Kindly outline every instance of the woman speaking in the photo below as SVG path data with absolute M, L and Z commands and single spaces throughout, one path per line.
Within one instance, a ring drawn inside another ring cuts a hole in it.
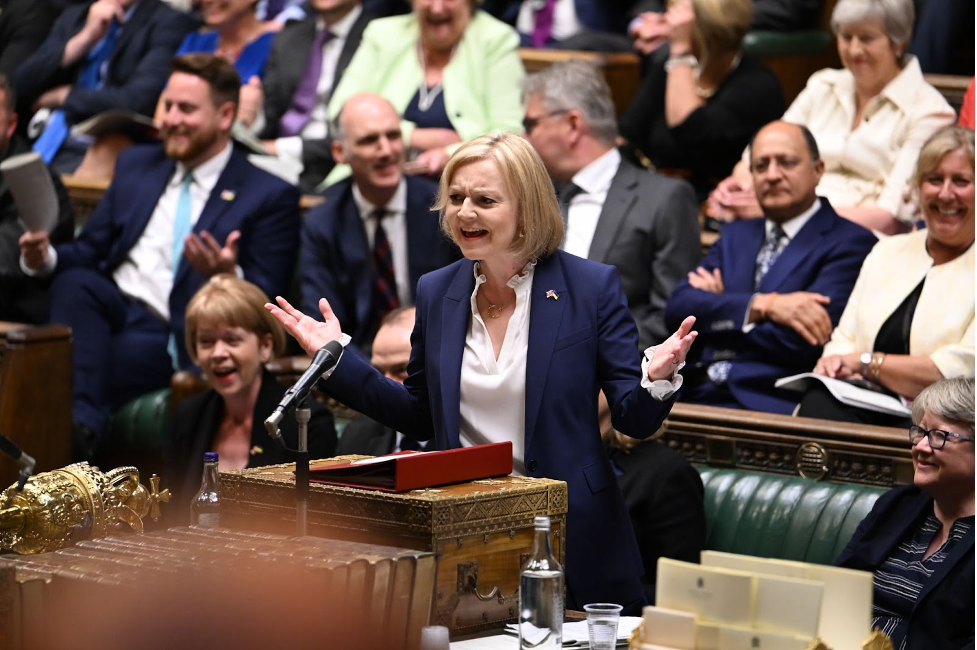
M 602 388 L 611 408 L 613 427 L 635 438 L 654 434 L 670 410 L 672 394 L 682 385 L 679 370 L 696 335 L 691 317 L 663 344 L 647 350 L 639 371 L 638 335 L 615 269 L 558 251 L 563 225 L 553 186 L 538 155 L 524 139 L 506 132 L 482 136 L 463 145 L 449 160 L 442 175 L 438 203 L 444 230 L 467 258 L 420 278 L 408 376 L 403 385 L 392 382 L 353 354 L 344 355 L 323 387 L 338 400 L 420 441 L 435 438 L 437 450 L 511 440 L 516 473 L 566 481 L 569 493 L 566 551 L 567 608 L 578 609 L 590 602 L 618 602 L 635 614 L 644 602 L 641 561 L 624 502 L 602 444 L 598 424 L 598 394 Z M 325 299 L 319 303 L 325 323 L 304 315 L 279 297 L 269 308 L 308 353 L 341 336 L 342 330 Z M 596 557 L 602 559 L 599 571 L 591 564 Z

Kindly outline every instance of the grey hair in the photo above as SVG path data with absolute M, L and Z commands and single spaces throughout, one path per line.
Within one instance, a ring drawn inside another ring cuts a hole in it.
M 614 144 L 618 135 L 616 113 L 608 84 L 599 66 L 592 62 L 581 60 L 570 60 L 552 64 L 547 68 L 527 77 L 523 86 L 523 101 L 524 105 L 532 97 L 539 97 L 547 111 L 577 110 L 582 114 L 595 138 L 606 144 Z
M 921 391 L 914 401 L 912 408 L 912 419 L 917 425 L 923 418 L 928 413 L 948 422 L 954 423 L 966 428 L 969 435 L 973 436 L 975 428 L 975 379 L 971 377 L 954 377 L 935 382 Z
M 915 16 L 914 6 L 912 0 L 839 0 L 833 10 L 830 23 L 832 31 L 837 35 L 841 25 L 853 24 L 866 19 L 878 19 L 882 24 L 884 30 L 893 44 L 903 47 L 907 46 L 912 36 Z

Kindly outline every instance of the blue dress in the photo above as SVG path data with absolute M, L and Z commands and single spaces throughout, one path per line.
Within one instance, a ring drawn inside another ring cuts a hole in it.
M 246 83 L 253 75 L 263 79 L 265 67 L 270 51 L 271 45 L 275 32 L 267 32 L 247 44 L 243 49 L 234 64 L 241 78 L 242 83 Z M 212 53 L 216 51 L 218 43 L 218 31 L 212 31 L 190 33 L 185 37 L 175 55 L 191 53 Z

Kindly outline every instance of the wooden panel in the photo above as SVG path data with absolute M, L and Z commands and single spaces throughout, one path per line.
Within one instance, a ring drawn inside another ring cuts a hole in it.
M 936 74 L 925 74 L 924 79 L 941 93 L 957 114 L 959 114 L 963 101 L 964 95 L 970 82 L 970 77 L 954 75 Z
M 660 433 L 664 442 L 681 453 L 692 463 L 792 475 L 801 475 L 809 478 L 887 487 L 911 483 L 913 473 L 907 433 L 902 429 L 845 423 L 732 409 L 684 404 L 675 404 Z
M 630 103 L 640 84 L 640 59 L 635 53 L 605 53 L 570 50 L 520 48 L 519 55 L 528 74 L 540 71 L 559 61 L 574 60 L 583 60 L 595 62 L 603 69 L 605 77 L 610 87 L 612 98 L 619 117 Z
M 67 327 L 60 325 L 32 326 L 4 323 L 0 327 L 0 348 L 2 352 L 0 363 L 0 430 L 37 461 L 35 473 L 60 468 L 71 461 L 71 333 Z M 16 481 L 19 470 L 18 464 L 6 457 L 0 457 L 0 486 L 5 487 Z

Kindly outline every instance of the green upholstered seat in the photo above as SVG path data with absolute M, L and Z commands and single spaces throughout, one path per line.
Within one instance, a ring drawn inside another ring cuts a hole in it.
M 819 29 L 810 29 L 791 32 L 784 32 L 761 30 L 751 31 L 743 39 L 743 50 L 750 55 L 760 58 L 787 56 L 815 56 L 823 54 L 833 41 L 833 36 L 829 32 Z
M 708 549 L 756 556 L 830 564 L 849 541 L 856 528 L 884 489 L 857 485 L 819 482 L 803 478 L 729 469 L 698 467 L 705 489 L 705 509 L 708 529 L 706 545 Z

